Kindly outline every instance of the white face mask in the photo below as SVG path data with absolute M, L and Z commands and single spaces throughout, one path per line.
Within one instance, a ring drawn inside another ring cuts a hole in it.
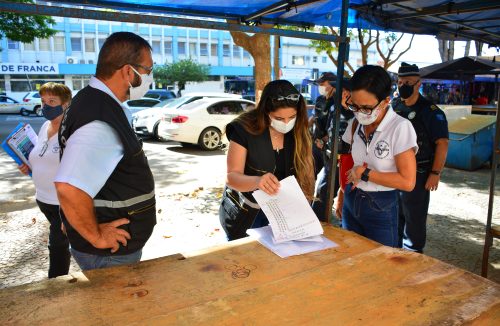
M 133 87 L 129 81 L 130 100 L 140 99 L 141 98 L 146 94 L 149 89 L 149 88 L 153 81 L 153 75 L 151 72 L 148 76 L 148 74 L 140 74 L 131 66 L 132 70 L 138 75 L 139 75 L 141 79 L 141 83 L 138 87 Z
M 319 86 L 318 88 L 319 94 L 323 96 L 326 95 L 327 91 L 326 93 L 326 86 Z
M 296 118 L 291 119 L 288 123 L 274 119 L 271 117 L 270 116 L 271 122 L 271 126 L 277 131 L 281 133 L 285 134 L 292 130 L 294 127 L 296 120 Z
M 371 114 L 369 115 L 359 112 L 354 112 L 354 114 L 356 118 L 361 125 L 369 125 L 376 121 L 380 113 L 380 108 L 376 108 L 378 109 L 373 110 Z

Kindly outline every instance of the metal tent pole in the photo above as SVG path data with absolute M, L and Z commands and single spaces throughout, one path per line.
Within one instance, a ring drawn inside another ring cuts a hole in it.
M 330 141 L 330 145 L 334 147 L 329 149 L 331 154 L 329 165 L 330 163 L 330 169 L 327 180 L 327 198 L 326 209 L 324 215 L 326 221 L 330 221 L 331 214 L 332 210 L 336 179 L 337 160 L 337 156 L 339 144 L 339 136 L 340 116 L 342 93 L 342 88 L 344 72 L 344 63 L 346 60 L 349 40 L 347 38 L 347 30 L 348 16 L 349 0 L 342 0 L 340 31 L 341 40 L 339 43 L 338 55 L 336 88 L 335 105 L 335 126 L 333 136 L 333 141 Z
M 483 250 L 482 267 L 481 274 L 483 277 L 487 277 L 488 269 L 489 251 L 492 245 L 494 237 L 500 238 L 500 230 L 492 228 L 492 217 L 494 204 L 495 184 L 496 175 L 497 167 L 499 163 L 500 149 L 500 91 L 497 97 L 496 128 L 492 158 L 491 167 L 490 187 L 487 218 L 485 232 L 485 241 Z

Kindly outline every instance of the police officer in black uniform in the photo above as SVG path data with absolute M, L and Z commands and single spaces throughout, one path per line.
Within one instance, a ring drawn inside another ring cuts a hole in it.
M 328 221 L 325 217 L 326 205 L 327 201 L 328 175 L 330 171 L 330 154 L 327 149 L 331 148 L 331 143 L 333 138 L 335 123 L 335 106 L 334 108 L 335 95 L 336 75 L 330 72 L 322 74 L 320 78 L 316 81 L 320 88 L 320 94 L 325 94 L 325 106 L 322 111 L 315 109 L 316 124 L 315 133 L 313 133 L 313 154 L 315 158 L 315 165 L 318 181 L 318 185 L 316 190 L 315 199 L 312 204 L 313 211 L 321 221 Z M 340 138 L 347 125 L 347 120 L 353 116 L 349 110 L 342 110 L 339 132 Z M 335 195 L 337 193 L 339 186 L 338 170 L 336 173 Z M 344 80 L 343 85 L 343 92 L 347 91 L 348 87 L 348 80 Z M 321 165 L 317 164 L 318 150 L 321 154 L 322 161 Z
M 448 124 L 444 112 L 435 105 L 426 99 L 418 92 L 421 85 L 419 69 L 416 65 L 410 65 L 403 62 L 398 72 L 398 88 L 399 96 L 393 100 L 392 106 L 397 113 L 410 120 L 417 134 L 418 152 L 416 156 L 417 162 L 417 169 L 416 184 L 414 190 L 410 192 L 400 192 L 399 211 L 399 235 L 401 247 L 408 250 L 422 253 L 426 242 L 426 223 L 430 197 L 430 191 L 437 190 L 441 174 L 445 164 L 448 147 Z

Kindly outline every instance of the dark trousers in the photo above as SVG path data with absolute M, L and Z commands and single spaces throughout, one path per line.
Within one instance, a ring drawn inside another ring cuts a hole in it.
M 326 163 L 317 176 L 318 180 L 318 185 L 316 190 L 315 199 L 312 203 L 312 208 L 319 220 L 322 221 L 328 222 L 330 215 L 326 220 L 325 215 L 326 205 L 328 200 L 327 196 L 328 186 L 328 175 L 330 172 L 330 162 L 326 162 Z M 338 169 L 335 170 L 336 178 L 334 192 L 334 197 L 335 197 L 339 188 L 339 180 Z
M 59 213 L 60 206 L 56 205 L 52 205 L 41 202 L 37 200 L 37 203 L 41 211 L 50 223 L 49 236 L 49 242 L 48 246 L 49 252 L 49 266 L 48 277 L 52 278 L 68 274 L 70 265 L 70 261 L 69 242 L 66 236 L 61 229 L 61 219 Z
M 348 184 L 345 189 L 344 196 L 344 202 L 342 212 L 342 227 L 387 246 L 396 247 L 397 245 L 398 228 L 397 224 L 398 214 L 398 198 L 396 189 L 392 191 L 366 192 L 357 188 L 351 189 L 352 185 Z
M 416 183 L 414 190 L 410 192 L 399 191 L 399 221 L 398 225 L 399 237 L 399 247 L 412 251 L 423 253 L 426 241 L 426 224 L 430 198 L 430 192 L 424 188 L 429 174 L 426 170 L 425 172 L 417 172 Z

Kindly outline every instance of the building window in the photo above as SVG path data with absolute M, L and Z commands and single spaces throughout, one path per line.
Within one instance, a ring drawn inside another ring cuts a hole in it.
M 72 80 L 73 86 L 73 90 L 77 91 L 80 90 L 88 85 L 90 78 L 90 76 L 80 76 L 76 77 L 73 77 Z
M 178 42 L 178 54 L 181 55 L 186 55 L 186 42 Z
M 106 39 L 104 38 L 100 38 L 98 40 L 98 44 L 100 50 L 102 48 Z
M 24 43 L 24 51 L 35 51 L 35 46 L 34 41 L 30 43 Z
M 95 38 L 85 38 L 85 51 L 88 52 L 95 52 Z
M 52 39 L 54 39 L 54 51 L 60 51 L 64 52 L 65 50 L 65 40 L 64 36 L 56 36 Z
M 313 56 L 313 63 L 317 63 L 318 59 L 317 56 Z
M 304 66 L 305 64 L 305 57 L 303 56 L 292 56 L 292 63 L 293 65 Z
M 243 51 L 243 57 L 246 58 L 250 58 L 250 53 L 248 51 L 244 50 Z
M 11 50 L 18 50 L 19 48 L 19 42 L 10 40 L 9 38 L 8 40 L 8 49 Z
M 152 50 L 153 54 L 161 54 L 161 41 L 152 41 Z
M 211 56 L 218 56 L 218 45 L 216 44 L 211 44 Z
M 27 80 L 23 80 L 17 81 L 11 80 L 11 91 L 14 92 L 27 92 L 31 91 L 30 85 L 28 81 Z
M 197 55 L 196 43 L 189 43 L 189 56 L 194 57 L 198 56 Z
M 71 43 L 72 51 L 82 51 L 81 38 L 79 37 L 71 37 Z
M 164 51 L 165 55 L 172 55 L 172 41 L 170 40 L 166 40 L 168 41 L 164 41 Z
M 208 56 L 208 44 L 204 43 L 200 43 L 200 56 Z
M 233 57 L 238 58 L 240 57 L 241 52 L 241 48 L 238 46 L 233 46 Z
M 50 51 L 50 43 L 49 39 L 39 39 L 39 50 L 42 51 Z
M 230 49 L 229 44 L 224 44 L 223 47 L 223 56 L 225 57 L 229 57 L 230 55 Z
M 323 56 L 322 59 L 322 63 L 327 63 L 327 57 Z

